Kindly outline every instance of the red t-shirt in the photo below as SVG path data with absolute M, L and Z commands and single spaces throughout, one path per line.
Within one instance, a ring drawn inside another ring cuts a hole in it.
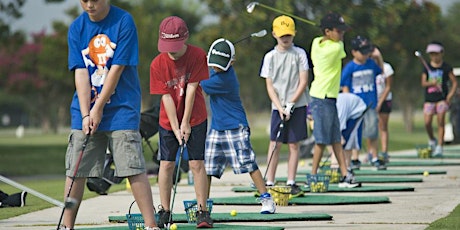
M 150 93 L 163 95 L 166 94 L 170 94 L 173 99 L 176 106 L 176 111 L 179 123 L 181 123 L 185 107 L 185 98 L 187 87 L 187 83 L 199 82 L 209 78 L 209 74 L 207 64 L 205 51 L 198 47 L 190 45 L 188 45 L 187 50 L 184 55 L 177 60 L 172 60 L 167 53 L 161 53 L 156 57 L 155 57 L 150 66 Z M 195 95 L 195 99 L 190 120 L 190 124 L 192 127 L 200 124 L 207 119 L 207 114 L 205 102 L 201 86 L 198 86 Z M 172 130 L 171 126 L 162 102 L 161 101 L 159 123 L 161 127 L 168 130 Z

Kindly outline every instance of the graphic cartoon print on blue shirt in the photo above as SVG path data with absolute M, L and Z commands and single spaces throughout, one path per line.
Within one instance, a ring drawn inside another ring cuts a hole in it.
M 91 103 L 94 103 L 102 89 L 102 87 L 109 71 L 108 67 L 108 63 L 114 55 L 114 51 L 116 48 L 116 44 L 112 42 L 108 36 L 104 34 L 98 34 L 91 39 L 88 45 L 88 47 L 81 51 L 83 59 L 91 77 L 92 92 L 91 99 Z M 110 103 L 110 99 L 109 99 L 107 103 Z

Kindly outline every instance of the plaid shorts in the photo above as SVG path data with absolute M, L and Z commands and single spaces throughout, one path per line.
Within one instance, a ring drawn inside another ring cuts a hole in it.
M 212 129 L 210 130 L 206 139 L 205 156 L 205 166 L 207 175 L 214 176 L 220 179 L 227 165 L 230 164 L 235 174 L 241 174 L 251 172 L 257 170 L 258 168 L 255 158 L 255 154 L 250 143 L 250 128 L 241 126 L 239 128 L 230 130 L 219 131 Z

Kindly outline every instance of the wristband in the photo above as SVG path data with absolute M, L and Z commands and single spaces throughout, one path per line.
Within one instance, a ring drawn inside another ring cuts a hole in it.
M 87 117 L 91 116 L 88 114 L 84 116 L 83 115 L 82 120 L 83 120 Z

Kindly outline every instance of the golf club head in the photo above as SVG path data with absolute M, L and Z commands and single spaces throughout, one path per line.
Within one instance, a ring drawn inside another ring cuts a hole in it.
M 267 33 L 268 32 L 264 29 L 265 30 L 262 30 L 258 32 L 251 34 L 252 37 L 264 37 Z
M 414 55 L 417 57 L 421 57 L 421 54 L 418 50 L 414 52 Z
M 67 209 L 71 209 L 75 208 L 76 204 L 77 205 L 78 202 L 79 201 L 74 198 L 68 197 L 65 202 L 64 204 L 64 208 Z
M 255 6 L 259 4 L 258 2 L 252 2 L 248 4 L 247 7 L 247 11 L 248 13 L 252 13 L 254 11 L 255 7 Z

